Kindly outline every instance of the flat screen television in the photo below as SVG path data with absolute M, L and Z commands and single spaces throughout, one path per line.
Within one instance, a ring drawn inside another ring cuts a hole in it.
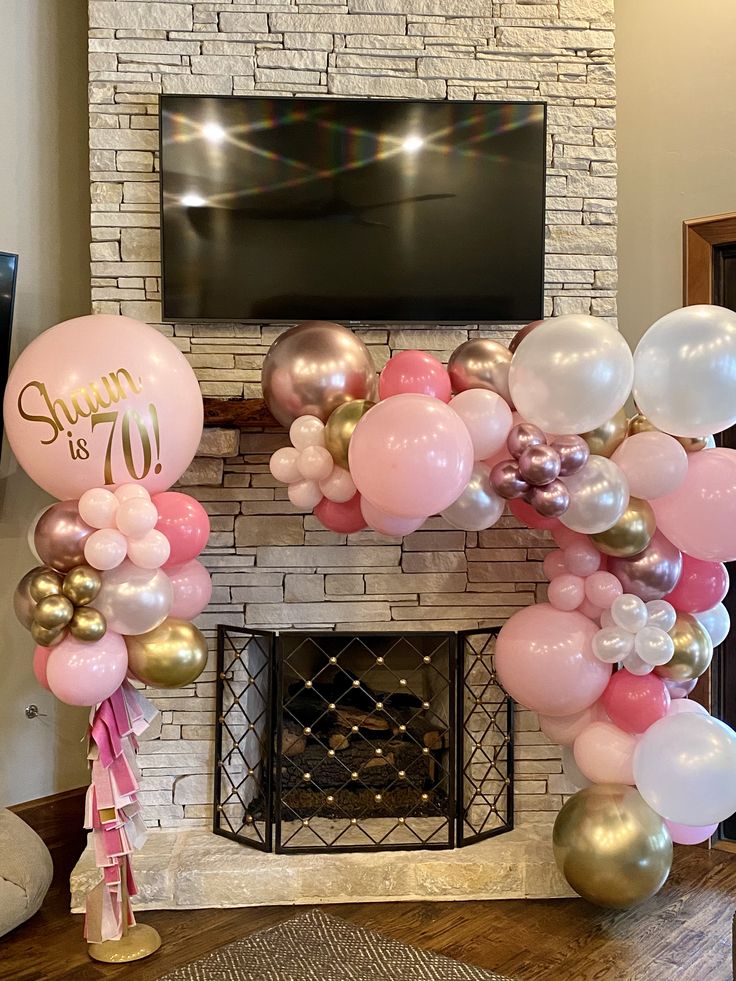
M 3 430 L 3 409 L 2 398 L 8 378 L 13 312 L 16 287 L 18 255 L 12 253 L 0 252 L 0 438 Z
M 485 322 L 528 322 L 542 317 L 543 298 L 546 114 L 544 103 L 371 100 L 166 95 L 161 98 L 161 154 L 163 319 L 167 321 L 236 321 L 271 322 L 319 319 L 348 323 L 405 322 L 440 323 Z

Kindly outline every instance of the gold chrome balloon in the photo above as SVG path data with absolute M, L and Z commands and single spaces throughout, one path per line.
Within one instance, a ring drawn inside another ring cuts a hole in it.
M 78 640 L 91 643 L 101 640 L 105 635 L 107 628 L 105 617 L 98 611 L 88 606 L 81 606 L 75 610 L 69 625 L 69 632 Z
M 48 596 L 60 595 L 62 591 L 63 576 L 58 572 L 52 569 L 45 567 L 41 567 L 33 571 L 29 583 L 29 592 L 32 599 L 37 603 Z
M 618 784 L 595 784 L 575 794 L 566 802 L 556 819 L 553 834 L 553 846 L 557 865 L 571 887 L 583 898 L 594 904 L 605 908 L 626 909 L 643 902 L 658 892 L 669 875 L 673 854 L 672 840 L 662 818 L 651 809 L 634 787 Z
M 129 669 L 136 678 L 152 687 L 163 688 L 176 688 L 185 686 L 195 680 L 203 671 L 207 662 L 207 645 L 204 637 L 194 625 L 184 620 L 168 617 L 157 627 L 147 633 L 125 637 L 129 660 Z
M 345 469 L 349 469 L 348 460 L 348 451 L 349 443 L 356 425 L 375 403 L 364 399 L 359 399 L 339 405 L 331 414 L 325 426 L 324 434 L 326 447 L 332 456 L 335 463 Z
M 610 457 L 627 436 L 627 417 L 623 407 L 613 417 L 594 429 L 582 434 L 582 437 L 588 445 L 591 454 L 606 457 Z
M 102 579 L 98 571 L 86 564 L 82 564 L 69 571 L 64 578 L 62 588 L 63 594 L 76 606 L 85 606 L 94 600 L 102 587 Z
M 29 630 L 33 621 L 33 613 L 35 606 L 35 602 L 30 594 L 30 585 L 31 581 L 37 573 L 41 571 L 43 567 L 36 567 L 25 574 L 18 584 L 14 592 L 13 603 L 15 615 L 22 626 Z
M 41 600 L 36 606 L 33 616 L 34 623 L 43 628 L 50 630 L 66 627 L 74 616 L 74 606 L 66 597 L 59 595 L 49 595 Z
M 673 640 L 675 649 L 673 656 L 666 664 L 655 667 L 654 672 L 662 678 L 679 682 L 698 678 L 706 671 L 711 662 L 713 654 L 713 645 L 709 634 L 693 615 L 678 612 L 675 624 L 669 633 Z
M 44 628 L 34 621 L 31 625 L 30 630 L 31 635 L 37 644 L 46 647 L 50 647 L 60 643 L 66 633 L 66 628 L 62 627 L 51 629 Z
M 655 432 L 659 431 L 644 414 L 638 413 L 628 422 L 628 435 L 633 435 L 644 432 Z M 678 441 L 688 453 L 697 452 L 703 449 L 707 446 L 707 441 L 706 437 L 699 437 L 677 436 L 673 434 L 668 434 Z
M 597 549 L 604 554 L 620 558 L 625 558 L 637 555 L 646 549 L 652 540 L 656 527 L 656 520 L 652 507 L 647 501 L 631 496 L 627 507 L 620 519 L 610 529 L 590 536 Z

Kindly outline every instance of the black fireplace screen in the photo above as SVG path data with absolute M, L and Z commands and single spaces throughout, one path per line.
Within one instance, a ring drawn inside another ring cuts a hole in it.
M 265 851 L 296 852 L 450 848 L 511 830 L 513 822 L 512 702 L 495 681 L 493 654 L 497 629 L 456 633 L 411 633 L 269 632 L 221 625 L 218 631 L 217 704 L 214 832 Z

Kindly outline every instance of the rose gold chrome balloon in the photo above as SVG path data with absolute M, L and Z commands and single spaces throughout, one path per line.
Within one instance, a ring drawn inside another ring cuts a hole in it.
M 512 356 L 508 348 L 497 341 L 486 338 L 476 338 L 463 343 L 454 351 L 449 360 L 448 366 L 453 392 L 457 393 L 476 388 L 494 391 L 513 407 L 508 386 L 508 374 Z
M 513 356 L 513 354 L 525 338 L 544 322 L 543 320 L 536 320 L 524 326 L 514 335 L 509 344 L 509 350 Z
M 34 537 L 35 546 L 39 556 L 45 564 L 61 572 L 66 572 L 75 567 L 85 563 L 84 545 L 94 530 L 83 521 L 79 514 L 76 501 L 62 501 L 53 505 L 41 515 L 36 526 Z
M 682 554 L 660 531 L 656 530 L 649 544 L 642 552 L 629 558 L 610 557 L 608 561 L 608 570 L 619 579 L 626 593 L 632 593 L 646 602 L 662 598 L 673 590 L 682 572 Z

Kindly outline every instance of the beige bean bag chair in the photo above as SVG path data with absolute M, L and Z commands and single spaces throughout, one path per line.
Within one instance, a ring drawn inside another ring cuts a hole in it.
M 39 836 L 20 818 L 8 810 L 0 809 L 0 936 L 4 935 L 25 921 L 38 911 L 49 888 L 53 873 L 52 859 L 48 850 Z

